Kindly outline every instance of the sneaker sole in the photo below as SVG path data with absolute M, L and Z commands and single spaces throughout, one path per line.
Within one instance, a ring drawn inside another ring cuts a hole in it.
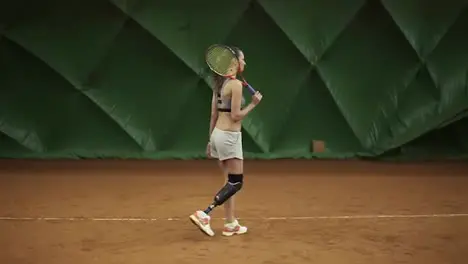
M 222 235 L 225 236 L 229 237 L 235 235 L 240 235 L 245 234 L 248 232 L 246 231 L 244 232 L 222 232 Z
M 204 234 L 211 237 L 214 236 L 214 232 L 210 232 L 210 231 L 205 229 L 195 216 L 191 215 L 189 218 L 194 225 L 197 226 L 200 231 Z

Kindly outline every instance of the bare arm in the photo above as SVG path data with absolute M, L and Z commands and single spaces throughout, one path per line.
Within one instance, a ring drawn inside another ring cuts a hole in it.
M 211 112 L 210 123 L 209 136 L 211 136 L 211 134 L 214 128 L 218 118 L 217 103 L 217 98 L 216 93 L 214 90 L 213 92 L 211 106 Z
M 233 81 L 228 83 L 231 87 L 231 94 L 232 92 L 231 101 L 231 116 L 233 120 L 238 121 L 242 120 L 248 113 L 254 109 L 256 105 L 253 103 L 251 103 L 243 109 L 241 111 L 242 93 L 242 85 L 240 81 Z

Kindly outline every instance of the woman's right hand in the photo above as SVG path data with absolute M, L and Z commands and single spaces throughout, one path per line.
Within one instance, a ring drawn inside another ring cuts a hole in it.
M 259 91 L 256 91 L 254 95 L 252 97 L 252 102 L 254 105 L 258 105 L 262 99 L 263 96 L 262 95 Z

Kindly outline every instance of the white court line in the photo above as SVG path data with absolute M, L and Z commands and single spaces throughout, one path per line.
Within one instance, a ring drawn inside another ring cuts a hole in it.
M 281 220 L 322 220 L 345 219 L 397 219 L 432 218 L 445 218 L 468 217 L 468 213 L 460 213 L 456 214 L 411 214 L 403 215 L 405 214 L 395 215 L 349 215 L 327 216 L 301 216 L 279 217 L 254 217 L 238 218 L 244 220 L 262 220 L 266 221 Z M 119 222 L 127 222 L 138 221 L 143 222 L 166 221 L 174 221 L 187 220 L 188 218 L 139 218 L 131 217 L 127 218 L 115 217 L 18 217 L 0 216 L 0 221 L 61 221 L 65 222 L 78 221 L 101 221 L 108 222 L 112 221 Z M 225 219 L 223 218 L 212 218 L 215 219 Z

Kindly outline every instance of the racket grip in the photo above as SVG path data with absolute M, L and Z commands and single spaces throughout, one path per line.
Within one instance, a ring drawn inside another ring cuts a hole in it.
M 253 95 L 257 92 L 256 91 L 250 84 L 248 84 L 246 85 L 250 93 Z

